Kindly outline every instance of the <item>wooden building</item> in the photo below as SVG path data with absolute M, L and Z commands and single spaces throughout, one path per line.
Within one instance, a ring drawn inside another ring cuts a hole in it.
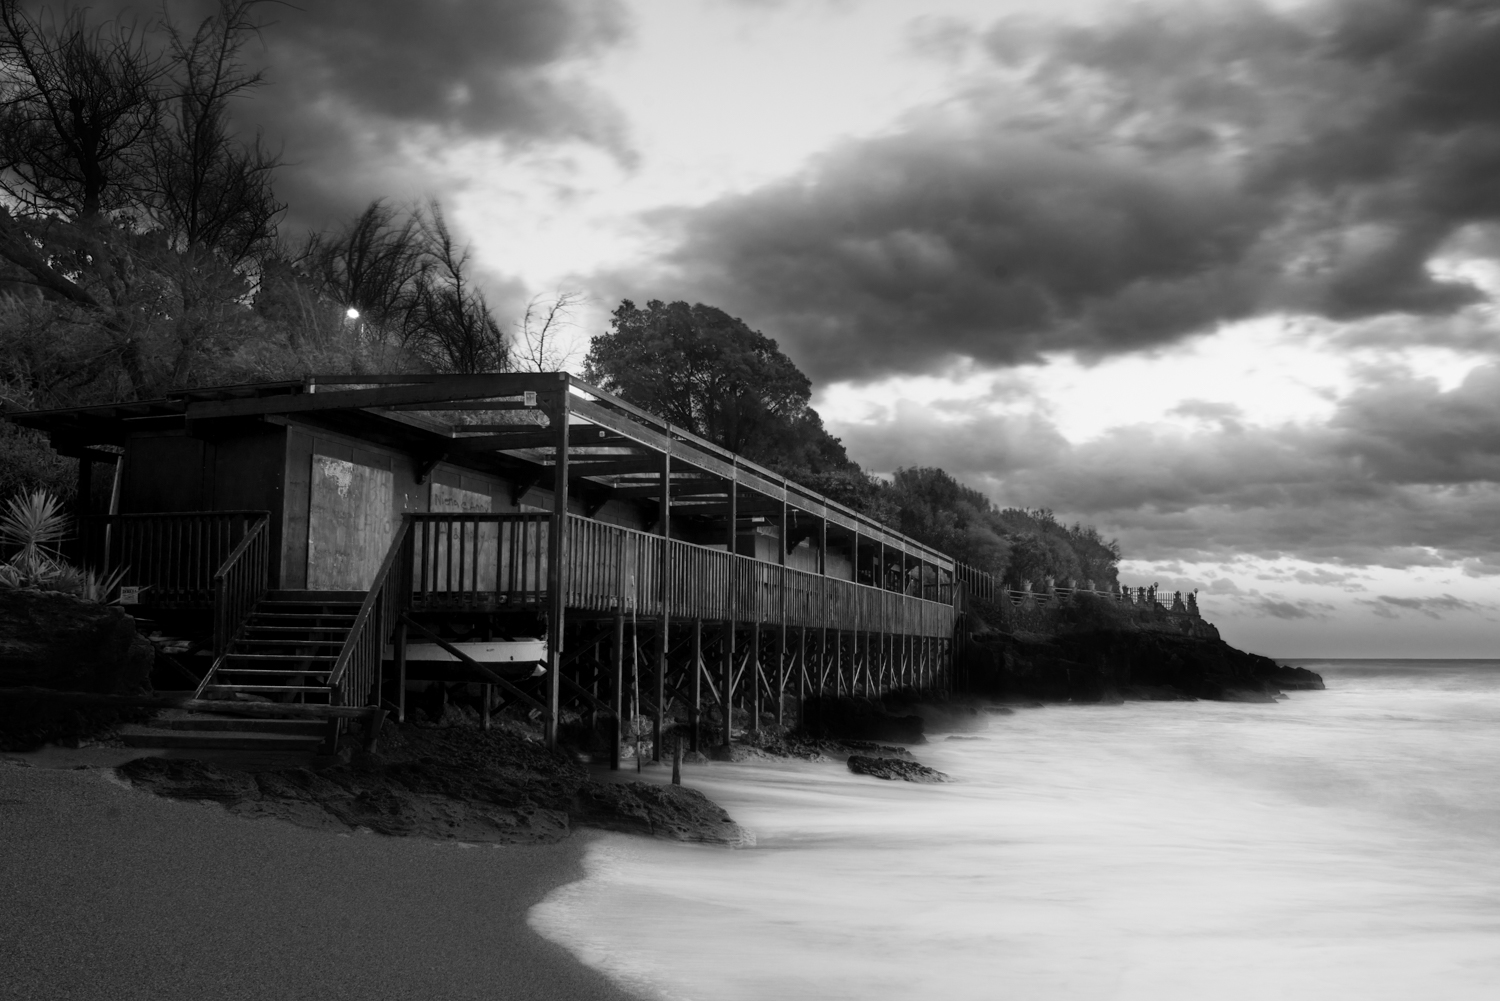
M 655 721 L 679 707 L 729 737 L 733 707 L 747 708 L 752 726 L 792 698 L 817 693 L 874 694 L 900 687 L 933 688 L 949 685 L 956 620 L 953 559 L 563 373 L 459 376 L 350 376 L 190 391 L 148 402 L 11 415 L 20 424 L 48 432 L 55 450 L 79 459 L 83 557 L 96 566 L 121 566 L 142 614 L 200 630 L 213 655 L 199 693 L 405 709 L 406 691 L 425 679 L 486 685 L 486 702 L 517 700 L 542 719 L 554 742 L 561 710 Z

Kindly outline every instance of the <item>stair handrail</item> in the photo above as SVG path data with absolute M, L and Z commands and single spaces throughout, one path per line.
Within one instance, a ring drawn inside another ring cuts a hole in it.
M 195 690 L 195 698 L 204 698 L 236 634 L 268 589 L 269 565 L 269 511 L 254 512 L 258 517 L 247 528 L 246 533 L 215 571 L 212 578 L 213 604 L 213 662 Z
M 243 537 L 213 574 L 214 654 L 216 659 L 224 655 L 233 636 L 250 612 L 267 591 L 269 562 L 269 512 L 260 512 Z
M 412 516 L 405 513 L 380 568 L 370 586 L 330 673 L 327 683 L 332 704 L 343 705 L 352 693 L 361 699 L 369 697 L 384 657 L 385 644 L 409 601 L 411 590 L 411 570 L 410 547 Z

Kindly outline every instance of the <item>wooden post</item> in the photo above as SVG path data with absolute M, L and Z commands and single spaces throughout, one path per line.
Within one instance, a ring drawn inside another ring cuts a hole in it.
M 729 555 L 727 585 L 728 589 L 727 614 L 723 646 L 722 682 L 723 746 L 729 746 L 732 741 L 732 725 L 734 654 L 737 609 L 735 608 L 737 571 L 737 477 L 731 478 L 728 491 L 729 503 L 726 545 Z
M 558 373 L 560 385 L 548 413 L 555 437 L 554 454 L 553 509 L 550 527 L 548 572 L 548 644 L 549 668 L 545 684 L 546 715 L 544 732 L 546 746 L 554 749 L 557 745 L 565 616 L 568 580 L 566 561 L 568 557 L 567 547 L 569 480 L 569 422 L 570 406 L 569 377 L 567 373 Z
M 778 726 L 784 725 L 784 707 L 786 684 L 787 578 L 788 508 L 783 491 L 779 512 L 778 572 L 780 588 L 775 706 L 775 721 Z
M 807 626 L 798 627 L 798 641 L 796 663 L 796 701 L 797 723 L 799 727 L 805 727 L 805 716 L 804 707 L 808 689 L 807 664 Z
M 761 651 L 762 627 L 758 619 L 751 628 L 751 637 L 746 675 L 749 681 L 749 731 L 756 731 L 760 729 L 759 720 L 761 709 L 762 687 L 761 680 L 762 674 Z
M 734 663 L 735 624 L 732 619 L 725 623 L 722 645 L 721 684 L 721 698 L 723 719 L 722 724 L 722 742 L 725 747 L 732 742 L 732 698 Z
M 692 643 L 692 668 L 691 694 L 693 707 L 690 749 L 694 752 L 700 752 L 700 728 L 702 705 L 702 676 L 705 669 L 702 654 L 702 620 L 696 617 L 693 622 Z
M 398 690 L 397 695 L 397 724 L 404 724 L 406 720 L 406 687 L 407 665 L 407 644 L 408 640 L 406 622 L 402 620 L 397 623 L 394 645 Z
M 660 594 L 661 604 L 656 663 L 655 698 L 656 709 L 653 727 L 653 760 L 660 763 L 662 759 L 662 744 L 666 699 L 665 682 L 668 665 L 670 630 L 670 618 L 671 574 L 673 570 L 672 551 L 670 539 L 671 521 L 670 492 L 671 454 L 664 451 L 661 457 L 660 480 L 660 515 L 658 521 L 662 539 L 660 567 Z
M 623 608 L 623 599 L 618 599 L 613 625 L 612 664 L 613 674 L 611 690 L 611 706 L 614 714 L 613 735 L 610 757 L 611 770 L 620 770 L 620 749 L 624 734 L 624 718 L 626 710 L 624 694 L 624 650 L 625 620 Z
M 482 730 L 487 731 L 491 730 L 491 708 L 493 693 L 491 684 L 486 683 L 482 685 L 482 701 L 483 701 L 481 722 L 482 726 Z

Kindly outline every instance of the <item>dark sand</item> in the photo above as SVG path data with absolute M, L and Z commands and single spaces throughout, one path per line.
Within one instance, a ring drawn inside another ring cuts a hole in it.
M 553 888 L 577 877 L 588 833 L 549 846 L 473 846 L 363 834 L 329 834 L 274 821 L 236 818 L 215 805 L 175 801 L 128 789 L 106 768 L 59 769 L 54 758 L 24 765 L 0 758 L 0 999 L 137 999 L 361 999 L 629 999 L 633 997 L 529 929 L 525 912 Z

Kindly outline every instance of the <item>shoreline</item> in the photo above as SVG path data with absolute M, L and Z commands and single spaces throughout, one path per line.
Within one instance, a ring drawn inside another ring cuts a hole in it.
M 530 928 L 526 914 L 543 896 L 583 875 L 582 859 L 595 833 L 542 845 L 495 845 L 329 832 L 233 816 L 217 804 L 177 800 L 126 787 L 109 766 L 67 765 L 62 754 L 40 765 L 13 754 L 0 759 L 0 852 L 0 940 L 6 941 L 10 972 L 0 996 L 69 999 L 195 1001 L 207 997 L 516 999 L 638 1001 L 637 997 Z

